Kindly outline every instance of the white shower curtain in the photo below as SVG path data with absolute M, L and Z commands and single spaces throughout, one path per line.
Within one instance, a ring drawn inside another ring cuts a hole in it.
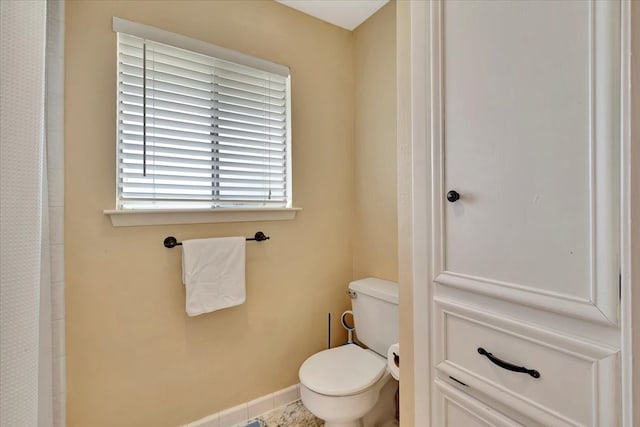
M 64 3 L 55 1 L 0 1 L 0 427 L 61 426 L 65 425 L 64 291 L 63 260 L 62 151 L 63 13 Z

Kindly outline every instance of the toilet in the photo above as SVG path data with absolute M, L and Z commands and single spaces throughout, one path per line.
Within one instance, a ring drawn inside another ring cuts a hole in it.
M 299 372 L 301 398 L 304 405 L 315 415 L 325 421 L 325 427 L 362 427 L 362 417 L 374 408 L 377 402 L 382 388 L 391 378 L 387 365 L 386 355 L 389 347 L 399 340 L 398 288 L 395 283 L 375 278 L 366 278 L 349 283 L 349 293 L 352 299 L 352 309 L 358 341 L 367 347 L 367 350 L 355 344 L 348 344 L 319 352 L 309 357 L 301 366 Z

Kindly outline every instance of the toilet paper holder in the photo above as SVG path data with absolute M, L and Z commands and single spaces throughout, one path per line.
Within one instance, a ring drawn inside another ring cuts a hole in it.
M 352 310 L 347 310 L 342 313 L 341 318 L 341 323 L 343 327 L 347 332 L 348 334 L 348 338 L 346 342 L 343 344 L 353 344 L 353 332 L 356 328 L 353 326 L 348 324 L 346 320 L 346 316 L 349 315 L 353 316 L 353 314 Z

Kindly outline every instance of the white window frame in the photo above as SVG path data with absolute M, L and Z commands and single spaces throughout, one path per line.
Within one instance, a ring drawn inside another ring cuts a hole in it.
M 283 207 L 254 206 L 220 207 L 205 209 L 125 209 L 119 208 L 119 200 L 116 200 L 116 209 L 103 211 L 106 215 L 110 216 L 113 226 L 130 226 L 197 223 L 232 222 L 276 220 L 285 220 L 294 219 L 297 212 L 302 209 L 292 206 L 293 195 L 292 188 L 291 125 L 290 72 L 288 67 L 208 43 L 146 25 L 119 18 L 113 16 L 113 32 L 118 32 L 214 57 L 223 60 L 277 74 L 287 77 L 286 82 L 286 128 L 287 150 L 286 162 L 287 204 Z M 119 198 L 118 182 L 116 177 L 116 199 Z

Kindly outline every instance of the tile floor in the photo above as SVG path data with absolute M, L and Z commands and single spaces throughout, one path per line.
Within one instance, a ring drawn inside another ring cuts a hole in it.
M 277 408 L 271 411 L 261 415 L 256 418 L 237 426 L 238 427 L 320 427 L 324 426 L 324 422 L 316 417 L 306 409 L 299 399 L 282 407 Z

